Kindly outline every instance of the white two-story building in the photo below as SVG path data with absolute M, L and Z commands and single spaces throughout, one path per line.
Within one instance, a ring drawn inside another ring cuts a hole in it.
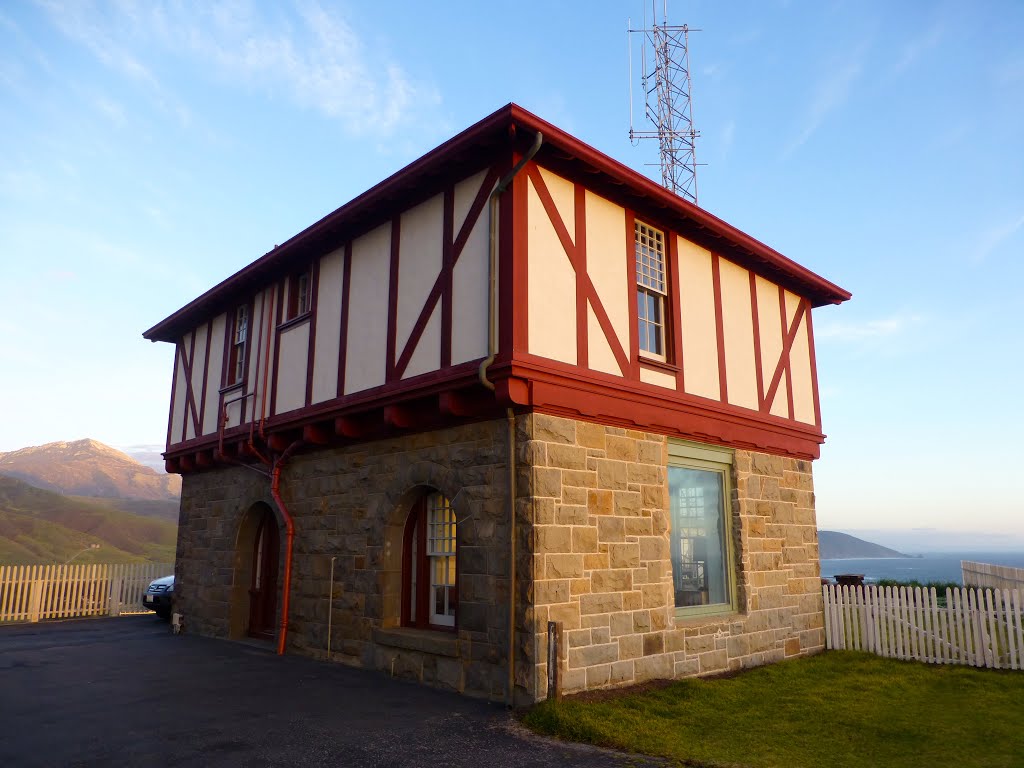
M 183 474 L 175 595 L 189 631 L 223 637 L 263 636 L 283 651 L 325 657 L 487 697 L 527 702 L 545 698 L 553 674 L 547 654 L 549 626 L 558 638 L 557 685 L 567 692 L 729 670 L 822 650 L 824 641 L 811 464 L 824 440 L 816 379 L 812 309 L 846 301 L 851 294 L 521 108 L 509 104 L 277 247 L 144 333 L 176 347 L 166 454 L 167 470 Z

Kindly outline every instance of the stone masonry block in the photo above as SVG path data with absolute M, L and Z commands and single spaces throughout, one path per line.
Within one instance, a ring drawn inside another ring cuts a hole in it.
M 628 538 L 630 536 L 642 537 L 651 536 L 653 532 L 653 522 L 652 517 L 627 517 L 625 520 L 625 532 Z M 640 514 L 647 514 L 643 510 Z
M 623 519 L 619 517 L 598 517 L 597 522 L 598 538 L 600 542 L 621 542 L 625 541 L 625 527 Z
M 579 578 L 584 575 L 584 569 L 583 556 L 579 554 L 547 554 L 545 558 L 545 576 L 550 579 Z
M 641 513 L 641 496 L 639 492 L 615 490 L 614 495 L 614 506 L 615 514 L 626 517 L 639 516 Z
M 604 664 L 592 667 L 588 667 L 586 671 L 587 685 L 588 689 L 600 688 L 609 685 L 612 664 Z
M 576 422 L 576 443 L 584 448 L 605 450 L 605 429 L 603 425 L 595 424 L 587 422 Z
M 573 552 L 584 553 L 598 553 L 598 532 L 596 528 L 590 527 L 579 526 L 572 529 L 572 546 Z
M 581 488 L 596 488 L 598 484 L 597 472 L 588 470 L 564 470 L 562 473 L 562 482 L 565 486 L 569 486 Z
M 572 525 L 577 526 L 586 525 L 588 521 L 588 510 L 586 506 L 576 506 L 564 504 L 556 505 L 555 522 L 559 525 Z
M 669 550 L 668 543 L 663 537 L 649 536 L 644 536 L 638 539 L 639 555 L 639 561 L 650 561 L 668 559 L 669 555 Z
M 627 477 L 629 482 L 655 486 L 660 486 L 664 477 L 663 470 L 660 466 L 651 464 L 631 464 L 628 466 Z
M 626 490 L 628 485 L 628 466 L 626 462 L 606 459 L 597 459 L 595 462 L 596 466 L 598 487 L 610 490 Z
M 639 566 L 640 560 L 640 548 L 638 543 L 611 543 L 609 546 L 610 568 L 634 568 Z
M 536 581 L 534 588 L 534 595 L 537 604 L 553 604 L 569 602 L 570 596 L 570 581 L 567 579 L 551 579 L 553 580 Z
M 609 683 L 613 685 L 626 684 L 633 681 L 633 662 L 631 659 L 612 663 Z
M 595 515 L 609 515 L 613 513 L 614 509 L 613 501 L 614 497 L 612 492 L 607 490 L 588 490 L 587 495 L 587 503 L 589 511 Z
M 638 458 L 638 454 L 637 441 L 628 437 L 612 436 L 606 437 L 606 446 L 607 458 L 627 462 L 636 462 Z
M 561 499 L 562 477 L 562 470 L 554 468 L 538 468 L 534 470 L 534 496 Z
M 591 575 L 591 579 L 592 589 L 594 593 L 608 592 L 618 592 L 629 591 L 633 589 L 632 571 L 628 569 L 614 569 L 612 570 L 606 570 L 594 571 Z
M 576 442 L 576 422 L 572 420 L 538 413 L 533 413 L 533 435 L 534 439 L 551 443 L 572 444 Z
M 609 643 L 601 645 L 593 645 L 570 649 L 568 653 L 568 665 L 570 669 L 590 667 L 602 664 L 609 664 L 618 660 L 619 643 Z
M 580 603 L 580 615 L 608 613 L 622 610 L 622 593 L 601 593 L 597 594 L 581 595 L 579 599 Z
M 567 526 L 551 525 L 553 526 L 535 526 L 537 552 L 548 553 L 568 553 L 572 551 L 571 528 Z
M 549 466 L 567 469 L 586 469 L 586 449 L 578 446 L 553 443 L 547 445 L 547 462 Z

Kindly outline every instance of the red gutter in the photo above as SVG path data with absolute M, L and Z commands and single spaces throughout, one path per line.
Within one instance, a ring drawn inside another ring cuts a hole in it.
M 280 494 L 280 478 L 283 465 L 292 452 L 304 442 L 300 439 L 293 442 L 274 462 L 271 478 L 271 495 L 280 512 L 286 527 L 286 546 L 284 570 L 284 581 L 282 587 L 282 604 L 280 630 L 278 636 L 277 655 L 283 655 L 285 650 L 287 637 L 293 552 L 294 532 L 294 523 L 285 503 Z

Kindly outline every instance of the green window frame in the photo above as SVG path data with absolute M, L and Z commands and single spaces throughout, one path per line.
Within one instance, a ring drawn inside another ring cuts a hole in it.
M 676 617 L 685 618 L 732 613 L 737 610 L 731 500 L 733 453 L 730 449 L 670 439 L 667 471 L 669 490 L 670 549 Z

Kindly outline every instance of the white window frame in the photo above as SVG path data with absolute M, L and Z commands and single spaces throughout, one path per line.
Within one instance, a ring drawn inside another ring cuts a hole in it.
M 311 310 L 310 292 L 311 280 L 311 273 L 308 271 L 298 275 L 297 292 L 297 316 L 303 315 Z
M 640 345 L 639 356 L 663 362 L 667 362 L 667 327 L 666 309 L 668 305 L 666 255 L 666 233 L 639 220 L 635 220 L 634 233 L 635 270 L 637 297 L 637 329 Z M 652 326 L 655 330 L 657 349 L 648 349 Z M 653 318 L 647 314 L 648 298 L 653 304 L 657 317 Z
M 429 624 L 439 626 L 455 626 L 455 604 L 453 592 L 456 586 L 456 554 L 457 524 L 455 515 L 447 498 L 439 493 L 432 493 L 427 500 L 427 539 L 426 554 L 430 579 L 428 594 L 429 604 Z M 436 609 L 439 600 L 442 605 L 442 612 L 438 613 Z
M 229 384 L 235 384 L 243 380 L 245 368 L 245 350 L 247 342 L 249 315 L 248 305 L 242 304 L 237 307 L 235 312 L 233 350 L 234 364 L 233 377 Z
M 722 552 L 725 601 L 705 604 L 674 607 L 676 618 L 686 618 L 733 613 L 737 611 L 735 560 L 733 540 L 733 521 L 731 495 L 734 452 L 730 449 L 678 440 L 669 440 L 668 472 L 672 467 L 716 473 L 720 477 L 721 487 L 721 502 L 718 512 L 721 523 L 720 531 L 724 547 Z M 669 508 L 670 534 L 670 549 L 677 546 L 679 533 L 674 527 L 671 492 L 670 488 Z M 673 581 L 673 593 L 680 578 L 675 559 L 670 556 Z

